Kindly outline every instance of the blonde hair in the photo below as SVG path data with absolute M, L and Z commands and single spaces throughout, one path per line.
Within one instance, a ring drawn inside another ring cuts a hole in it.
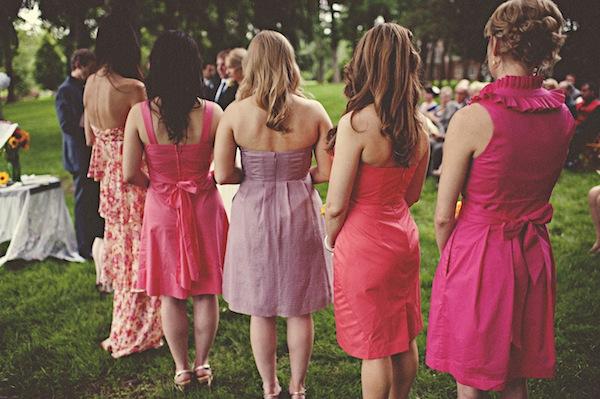
M 292 95 L 304 96 L 300 89 L 301 76 L 299 68 L 296 62 L 293 48 L 287 39 L 280 33 L 273 31 L 265 30 L 257 34 L 250 43 L 248 50 L 248 55 L 244 60 L 244 77 L 239 90 L 240 100 L 254 95 L 260 108 L 264 109 L 268 113 L 266 126 L 276 131 L 288 133 L 289 129 L 286 124 L 289 114 L 289 103 Z
M 559 52 L 566 38 L 563 33 L 564 21 L 563 17 L 557 6 L 550 0 L 510 0 L 500 5 L 494 12 L 486 24 L 484 32 L 486 37 L 496 37 L 499 41 L 500 54 L 506 54 L 521 62 L 531 69 L 537 68 L 541 72 L 547 72 L 551 70 L 555 63 L 560 60 Z
M 243 69 L 243 61 L 247 54 L 247 50 L 243 48 L 234 48 L 228 53 L 225 59 L 227 65 L 229 64 L 232 68 L 239 69 Z

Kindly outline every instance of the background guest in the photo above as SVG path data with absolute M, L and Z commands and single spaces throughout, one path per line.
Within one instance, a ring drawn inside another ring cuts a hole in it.
M 96 239 L 101 240 L 94 245 L 99 246 L 104 233 L 104 221 L 98 213 L 99 203 L 99 184 L 92 179 L 88 178 L 87 174 L 90 162 L 91 148 L 86 145 L 83 118 L 83 95 L 85 82 L 90 74 L 94 71 L 96 64 L 95 56 L 89 49 L 77 49 L 71 57 L 71 73 L 59 87 L 56 94 L 55 107 L 63 138 L 63 163 L 66 170 L 70 172 L 73 178 L 75 203 L 74 210 L 76 235 L 79 254 L 83 257 L 88 259 L 92 258 L 92 247 Z M 101 267 L 99 258 L 96 267 L 96 286 L 101 289 L 106 289 Z
M 558 81 L 552 78 L 548 78 L 543 81 L 542 87 L 543 87 L 547 90 L 554 90 L 559 88 L 559 84 Z
M 423 92 L 424 99 L 419 108 L 420 112 L 425 115 L 436 110 L 439 104 L 435 101 L 435 97 L 440 93 L 439 88 L 435 86 L 428 85 L 424 87 Z
M 209 100 L 213 100 L 220 83 L 220 79 L 216 71 L 216 65 L 208 63 L 204 65 L 202 69 L 203 81 L 203 85 L 201 94 L 201 98 Z
M 572 168 L 579 168 L 584 166 L 582 156 L 586 149 L 586 145 L 597 141 L 600 136 L 600 101 L 598 98 L 598 88 L 597 84 L 590 82 L 586 82 L 581 87 L 581 97 L 582 101 L 576 103 L 576 111 L 575 115 L 577 128 L 570 147 L 569 156 L 567 163 L 567 167 Z M 592 169 L 600 167 L 597 162 L 593 162 Z
M 216 61 L 216 68 L 217 74 L 220 79 L 214 98 L 214 102 L 218 103 L 221 96 L 228 88 L 228 77 L 226 63 L 226 58 L 230 50 L 231 49 L 226 49 L 221 51 L 217 54 Z
M 565 102 L 571 113 L 574 117 L 576 114 L 576 103 L 573 99 L 572 96 L 573 92 L 575 89 L 571 83 L 565 80 L 566 81 L 561 81 L 559 84 L 559 88 L 563 93 L 565 96 Z
M 459 109 L 465 107 L 468 103 L 469 97 L 468 93 L 469 89 L 469 84 L 470 82 L 466 79 L 462 79 L 456 84 L 454 91 L 455 96 L 455 100 L 458 105 Z
M 440 104 L 435 111 L 429 112 L 426 116 L 435 123 L 439 130 L 439 135 L 430 137 L 431 155 L 428 171 L 435 175 L 434 170 L 435 171 L 441 166 L 443 153 L 443 145 L 444 137 L 451 119 L 455 113 L 459 108 L 459 104 L 451 99 L 453 91 L 450 87 L 446 86 L 440 90 Z
M 242 48 L 233 48 L 227 55 L 225 63 L 228 79 L 226 89 L 221 94 L 217 102 L 224 110 L 236 99 L 236 95 L 241 82 L 242 82 L 244 76 L 242 63 L 247 53 L 246 49 Z
M 469 84 L 468 94 L 469 92 L 469 98 L 473 100 L 473 97 L 478 96 L 481 91 L 487 84 L 488 83 L 478 81 L 474 81 Z

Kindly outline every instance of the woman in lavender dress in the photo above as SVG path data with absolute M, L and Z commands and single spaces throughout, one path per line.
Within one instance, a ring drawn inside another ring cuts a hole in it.
M 328 306 L 331 301 L 331 275 L 330 262 L 323 248 L 324 223 L 320 214 L 321 201 L 312 184 L 328 181 L 332 161 L 327 153 L 327 133 L 332 126 L 326 111 L 318 102 L 306 99 L 299 90 L 300 75 L 292 47 L 283 35 L 271 31 L 263 31 L 252 40 L 244 66 L 244 79 L 240 87 L 239 100 L 228 106 L 218 127 L 215 148 L 215 177 L 218 184 L 242 184 L 233 201 L 224 270 L 223 296 L 233 311 L 251 316 L 250 329 L 251 343 L 257 367 L 263 381 L 263 390 L 266 398 L 277 398 L 281 390 L 276 375 L 276 316 L 287 317 L 287 337 L 291 368 L 290 395 L 295 399 L 305 398 L 304 382 L 313 345 L 313 326 L 311 313 Z M 239 146 L 242 156 L 242 170 L 235 167 L 235 153 Z M 310 168 L 313 152 L 318 164 Z

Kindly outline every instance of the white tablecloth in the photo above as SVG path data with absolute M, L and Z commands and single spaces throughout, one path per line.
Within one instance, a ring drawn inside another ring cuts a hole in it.
M 18 183 L 14 185 L 0 189 L 0 242 L 11 241 L 6 253 L 0 260 L 0 266 L 8 261 L 16 259 L 33 260 L 42 260 L 49 256 L 75 262 L 84 262 L 83 258 L 78 254 L 75 233 L 65 201 L 63 192 L 58 178 L 51 176 L 44 176 L 28 177 L 24 176 L 25 184 Z

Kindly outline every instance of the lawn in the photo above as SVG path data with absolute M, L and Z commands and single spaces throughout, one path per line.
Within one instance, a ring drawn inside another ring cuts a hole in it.
M 100 297 L 94 289 L 94 266 L 89 263 L 80 264 L 49 260 L 42 262 L 13 262 L 0 269 L 0 398 L 158 398 L 183 397 L 172 389 L 173 366 L 167 347 L 116 360 L 100 349 L 98 344 L 109 333 L 111 313 L 111 297 Z M 600 181 L 595 173 L 580 174 L 564 172 L 555 190 L 552 200 L 556 215 L 550 226 L 558 272 L 558 300 L 556 308 L 556 337 L 558 356 L 557 378 L 549 381 L 531 381 L 531 398 L 600 398 L 600 257 L 592 258 L 586 253 L 593 240 L 593 229 L 588 215 L 586 197 L 588 189 Z M 194 389 L 186 396 L 192 398 L 261 398 L 260 379 L 253 362 L 248 333 L 248 318 L 229 312 L 222 301 L 221 321 L 211 360 L 216 377 L 212 390 Z M 315 315 L 315 347 L 307 382 L 309 398 L 360 398 L 360 363 L 344 354 L 338 347 L 335 338 L 333 311 L 329 308 Z M 26 101 L 5 107 L 5 117 L 18 123 L 32 134 L 32 149 L 23 155 L 23 173 L 52 173 L 61 177 L 70 208 L 72 204 L 71 178 L 61 167 L 61 138 L 51 99 Z M 422 199 L 412 210 L 420 230 L 423 260 L 421 269 L 423 314 L 427 317 L 433 275 L 438 258 L 432 222 L 436 192 L 434 181 L 427 181 Z M 455 389 L 450 377 L 432 372 L 424 366 L 425 332 L 418 337 L 421 365 L 411 398 L 453 398 Z M 324 104 L 335 122 L 345 106 L 340 86 L 308 86 L 308 91 Z M 285 388 L 290 378 L 284 324 L 280 321 L 278 352 L 280 381 Z M 323 195 L 326 187 L 318 187 Z

